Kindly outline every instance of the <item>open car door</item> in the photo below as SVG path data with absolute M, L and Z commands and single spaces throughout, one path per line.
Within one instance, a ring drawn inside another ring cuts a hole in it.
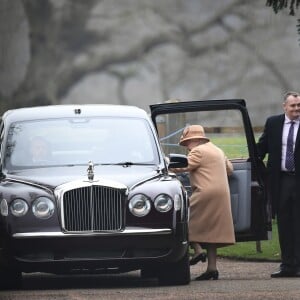
M 182 102 L 172 102 L 152 105 L 150 106 L 152 119 L 155 125 L 160 138 L 161 144 L 166 156 L 172 153 L 176 153 L 187 154 L 185 147 L 181 147 L 178 143 L 183 130 L 188 125 L 198 124 L 203 126 L 206 134 L 212 142 L 221 148 L 234 165 L 234 173 L 229 178 L 233 219 L 236 236 L 237 241 L 251 241 L 265 240 L 270 238 L 272 216 L 268 201 L 265 182 L 265 166 L 258 158 L 254 133 L 248 113 L 245 100 L 239 99 L 231 99 L 229 100 L 213 100 Z M 178 175 L 189 193 L 191 192 L 188 173 L 182 173 Z M 218 178 L 216 173 L 216 186 Z

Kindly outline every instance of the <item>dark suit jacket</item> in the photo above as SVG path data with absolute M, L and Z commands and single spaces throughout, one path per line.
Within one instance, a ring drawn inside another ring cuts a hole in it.
M 261 159 L 265 158 L 266 154 L 268 154 L 267 167 L 268 184 L 269 194 L 271 198 L 273 217 L 277 214 L 278 207 L 278 203 L 280 192 L 280 178 L 281 166 L 282 144 L 282 134 L 284 123 L 285 117 L 284 113 L 280 115 L 272 116 L 267 119 L 266 122 L 263 133 L 259 139 L 257 144 L 258 154 Z M 297 188 L 298 197 L 300 197 L 300 126 L 299 128 L 296 141 L 294 154 L 295 160 L 295 170 L 298 183 Z

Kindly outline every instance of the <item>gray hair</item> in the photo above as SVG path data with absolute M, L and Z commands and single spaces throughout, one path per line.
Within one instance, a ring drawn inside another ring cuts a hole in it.
M 289 96 L 298 97 L 300 97 L 300 94 L 297 92 L 293 91 L 289 91 L 285 93 L 283 98 L 285 103 L 285 101 L 286 101 Z

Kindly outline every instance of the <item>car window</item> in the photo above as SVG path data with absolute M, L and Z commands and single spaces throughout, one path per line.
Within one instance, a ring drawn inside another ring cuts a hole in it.
M 152 164 L 156 164 L 158 160 L 158 155 L 154 137 L 149 125 L 144 119 L 130 118 L 78 118 L 39 120 L 13 123 L 10 128 L 5 149 L 5 164 L 8 169 L 37 166 L 48 166 L 86 164 L 91 161 L 96 164 L 111 164 L 125 162 Z
M 172 114 L 158 115 L 156 121 L 161 143 L 165 153 L 168 155 L 170 153 L 179 153 L 186 154 L 186 147 L 179 146 L 178 142 L 183 131 L 186 126 L 194 124 L 199 124 L 204 127 L 206 135 L 215 144 L 221 148 L 230 159 L 237 158 L 245 159 L 249 157 L 249 153 L 246 138 L 242 116 L 239 110 L 217 110 L 213 111 L 202 111 Z

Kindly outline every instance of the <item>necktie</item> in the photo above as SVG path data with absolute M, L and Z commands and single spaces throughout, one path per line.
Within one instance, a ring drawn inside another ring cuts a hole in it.
M 293 145 L 294 127 L 294 121 L 291 121 L 287 139 L 286 157 L 285 166 L 288 171 L 293 171 L 294 169 L 294 160 Z

